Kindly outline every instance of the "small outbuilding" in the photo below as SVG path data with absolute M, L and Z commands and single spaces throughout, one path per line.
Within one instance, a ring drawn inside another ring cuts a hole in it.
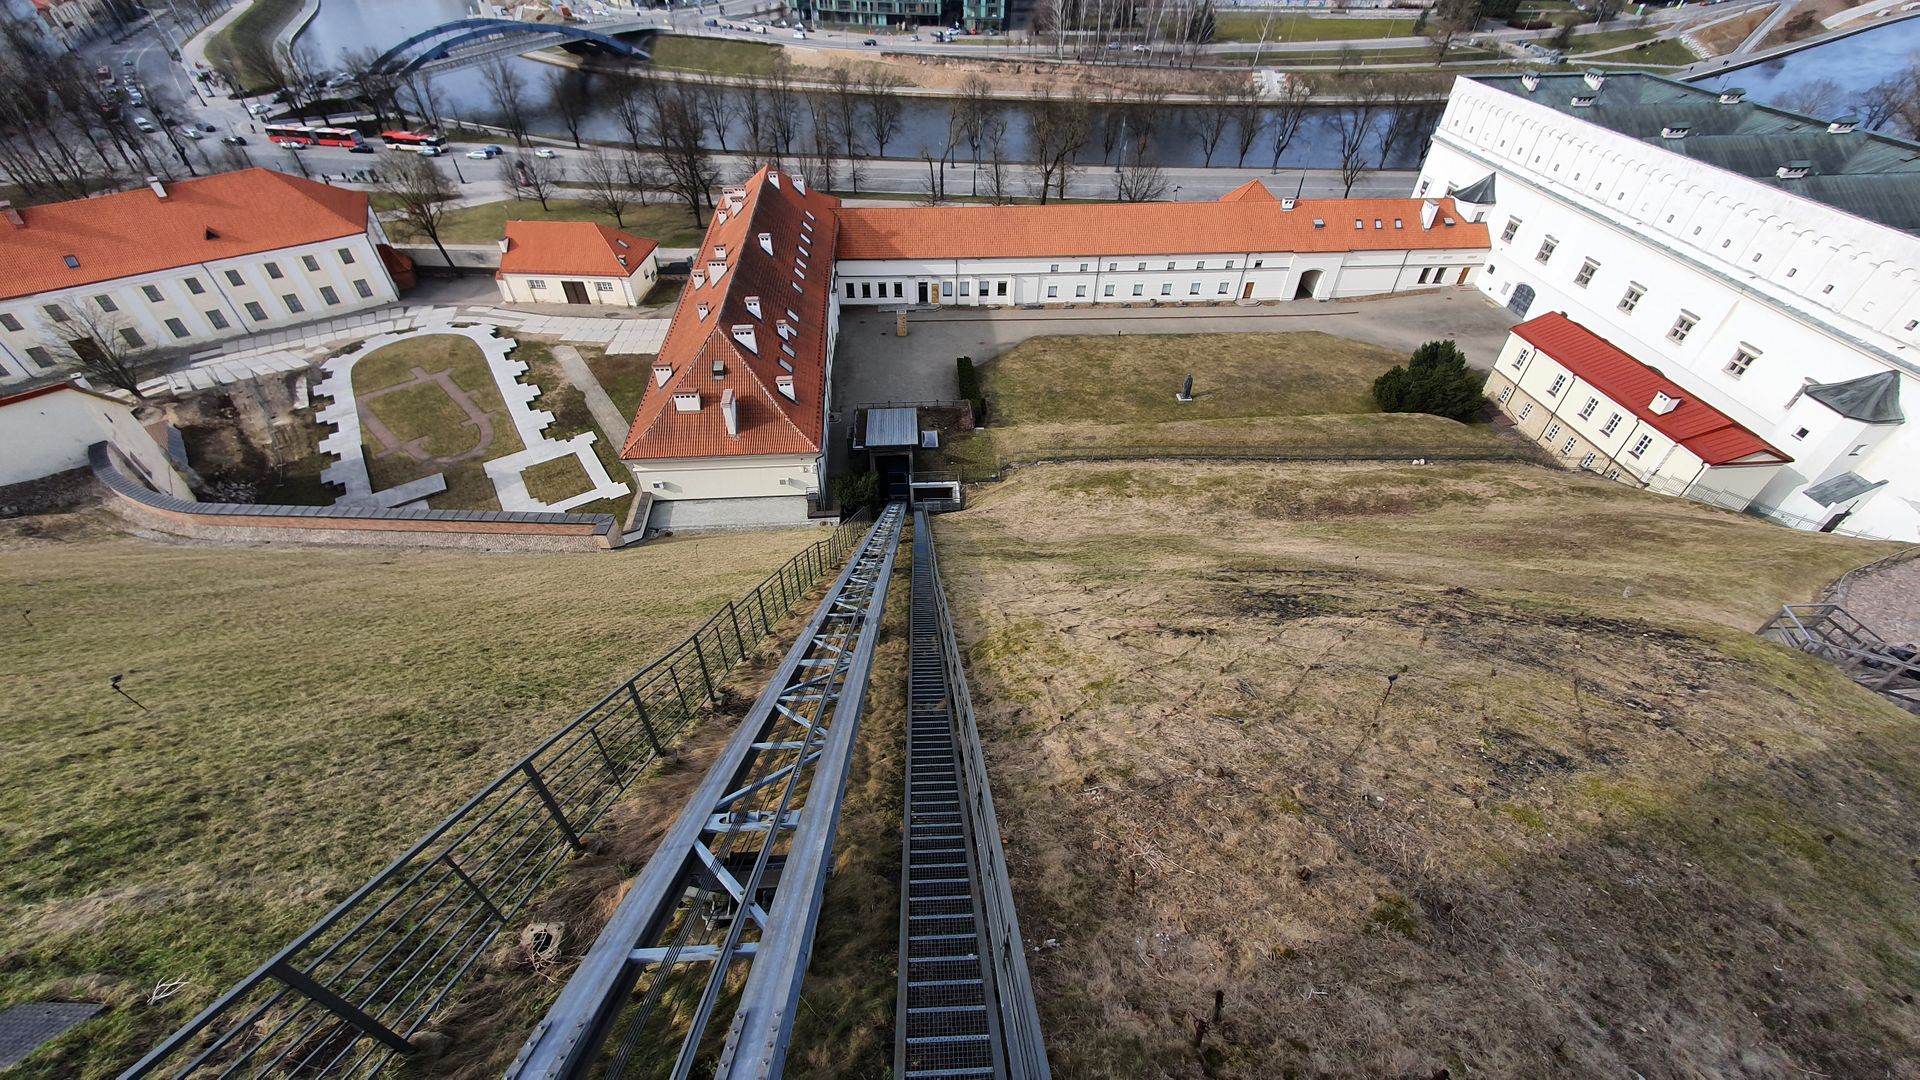
M 502 300 L 509 303 L 560 303 L 590 305 L 639 306 L 659 278 L 655 242 L 592 222 L 515 221 L 507 222 L 501 244 L 501 265 L 496 277 Z

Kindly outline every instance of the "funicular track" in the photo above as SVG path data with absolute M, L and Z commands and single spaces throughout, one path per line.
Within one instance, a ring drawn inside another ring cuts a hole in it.
M 659 1076 L 767 1077 L 780 1075 L 816 927 L 844 788 L 906 509 L 894 503 L 881 514 L 729 743 L 614 913 L 609 923 L 506 1074 L 512 1078 Z
M 978 1077 L 1032 1080 L 1050 1076 L 970 698 L 939 575 L 927 513 L 915 513 L 911 594 L 906 789 L 903 826 L 902 905 L 893 1075 L 901 1080 Z

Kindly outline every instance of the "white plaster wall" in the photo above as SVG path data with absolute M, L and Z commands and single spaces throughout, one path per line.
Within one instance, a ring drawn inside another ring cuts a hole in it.
M 0 407 L 0 486 L 24 482 L 87 466 L 87 447 L 104 440 L 117 447 L 156 490 L 189 499 L 194 497 L 185 480 L 175 471 L 162 449 L 135 418 L 130 406 L 73 390 L 62 390 Z
M 501 274 L 496 279 L 503 301 L 511 303 L 567 303 L 562 281 L 579 281 L 585 285 L 590 305 L 639 306 L 657 282 L 657 262 L 651 254 L 626 277 L 538 274 Z M 598 288 L 602 283 L 609 287 L 605 292 Z M 543 286 L 537 289 L 532 286 L 537 281 Z
M 761 457 L 627 461 L 636 479 L 639 491 L 651 494 L 656 500 L 765 498 L 816 494 L 819 488 L 816 457 L 808 456 L 765 456 Z

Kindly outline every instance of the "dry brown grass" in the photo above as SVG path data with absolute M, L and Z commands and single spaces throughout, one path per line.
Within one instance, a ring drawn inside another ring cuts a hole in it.
M 1896 1075 L 1920 1053 L 1920 1022 L 1910 998 L 1920 971 L 1920 888 L 1910 864 L 1920 846 L 1920 748 L 1911 719 L 1817 663 L 1750 634 L 1764 613 L 1891 547 L 1807 534 L 1606 483 L 1523 467 L 1061 465 L 1023 469 L 938 525 L 990 760 L 1025 934 L 1038 948 L 1032 966 L 1058 1076 Z M 1212 1025 L 1196 1051 L 1196 1016 Z
M 1694 38 L 1716 55 L 1724 55 L 1745 40 L 1771 13 L 1771 9 L 1760 9 L 1730 18 L 1693 33 Z

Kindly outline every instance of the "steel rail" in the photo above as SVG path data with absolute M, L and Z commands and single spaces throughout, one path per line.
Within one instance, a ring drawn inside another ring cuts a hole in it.
M 895 503 L 880 515 L 655 853 L 638 875 L 599 937 L 506 1073 L 517 1080 L 575 1077 L 599 1071 L 608 1041 L 624 1017 L 629 1024 L 617 1057 L 622 1065 L 642 1036 L 649 1010 L 633 1015 L 633 993 L 651 970 L 645 1001 L 657 1000 L 665 981 L 687 965 L 712 963 L 699 1008 L 683 1033 L 677 1067 L 684 1073 L 701 1050 L 723 996 L 714 990 L 747 964 L 715 1077 L 780 1076 L 828 872 L 831 847 L 906 508 Z M 691 941 L 709 896 L 729 904 L 726 933 L 709 942 Z M 743 881 L 733 860 L 752 842 L 752 866 Z

